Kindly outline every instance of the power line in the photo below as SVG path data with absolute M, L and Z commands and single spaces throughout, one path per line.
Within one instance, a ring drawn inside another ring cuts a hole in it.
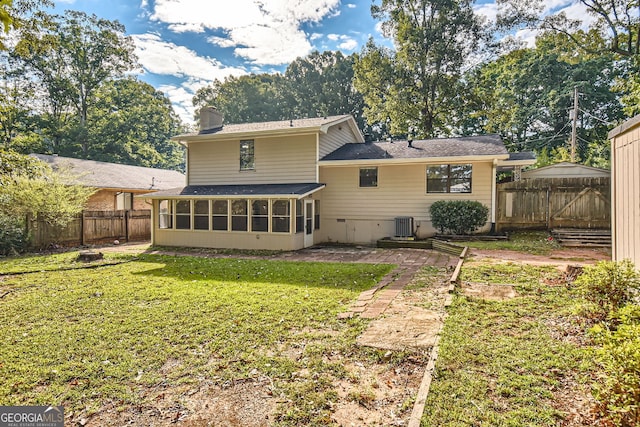
M 609 122 L 599 118 L 591 114 L 585 110 L 579 109 L 579 111 L 586 115 L 590 117 L 607 125 L 611 125 L 615 124 L 613 122 Z

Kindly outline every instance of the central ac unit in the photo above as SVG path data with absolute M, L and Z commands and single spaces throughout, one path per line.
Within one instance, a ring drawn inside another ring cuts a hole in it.
M 402 217 L 395 217 L 395 237 L 406 238 L 413 237 L 413 217 L 404 216 Z

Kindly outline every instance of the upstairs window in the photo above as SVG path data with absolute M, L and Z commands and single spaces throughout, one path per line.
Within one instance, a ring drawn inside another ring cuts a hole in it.
M 240 170 L 255 170 L 254 145 L 254 140 L 240 140 Z
M 359 187 L 377 187 L 378 177 L 378 167 L 367 167 L 365 168 L 360 168 L 359 173 Z
M 471 193 L 472 187 L 472 165 L 468 164 L 454 164 L 450 165 L 435 165 L 427 167 L 427 193 Z

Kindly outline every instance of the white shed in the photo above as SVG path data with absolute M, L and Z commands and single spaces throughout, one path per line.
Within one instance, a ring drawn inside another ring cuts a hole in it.
M 611 141 L 612 187 L 612 256 L 614 261 L 629 259 L 638 267 L 640 267 L 640 115 L 638 115 L 609 132 L 608 136 Z
M 597 168 L 575 163 L 565 162 L 561 162 L 559 163 L 534 169 L 523 171 L 521 175 L 522 178 L 576 178 L 599 177 L 609 177 L 611 173 L 606 169 Z

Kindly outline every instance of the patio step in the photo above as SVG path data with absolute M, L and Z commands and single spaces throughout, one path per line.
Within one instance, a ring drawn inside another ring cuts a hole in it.
M 557 240 L 560 245 L 567 247 L 611 247 L 612 242 L 610 229 L 555 229 L 551 231 L 553 237 Z

